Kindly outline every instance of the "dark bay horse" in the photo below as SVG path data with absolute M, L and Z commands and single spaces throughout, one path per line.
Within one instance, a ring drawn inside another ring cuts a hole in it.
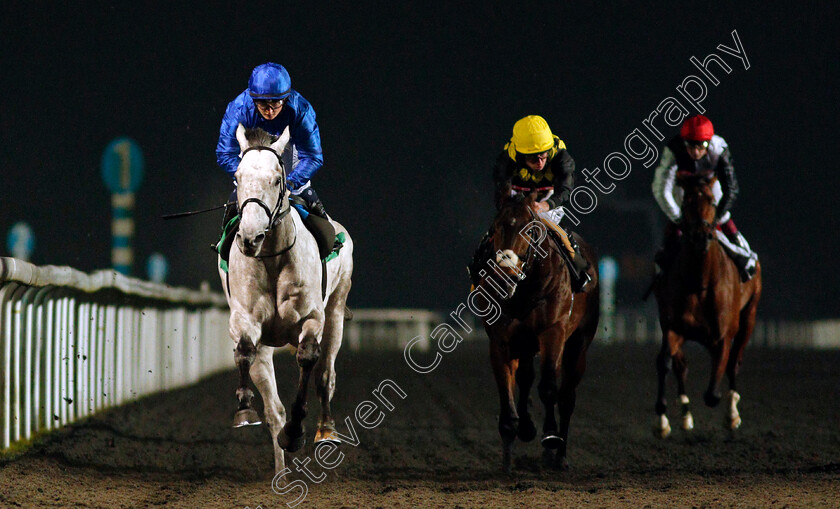
M 734 430 L 740 426 L 741 420 L 737 407 L 740 397 L 736 388 L 736 377 L 741 365 L 744 351 L 754 327 L 758 302 L 762 291 L 762 278 L 760 265 L 751 281 L 742 282 L 735 264 L 715 238 L 715 200 L 712 189 L 714 177 L 679 173 L 676 182 L 683 190 L 681 237 L 679 254 L 654 288 L 663 336 L 662 346 L 657 359 L 658 387 L 654 433 L 663 439 L 670 434 L 671 429 L 666 413 L 665 382 L 667 375 L 673 367 L 677 381 L 682 414 L 681 428 L 689 431 L 694 425 L 685 388 L 687 364 L 682 348 L 686 340 L 698 341 L 708 349 L 713 360 L 710 381 L 704 396 L 705 404 L 713 408 L 722 400 L 721 382 L 725 372 L 729 380 L 724 422 L 727 429 Z
M 536 429 L 529 412 L 530 389 L 535 378 L 534 356 L 540 354 L 538 392 L 545 409 L 542 441 L 544 462 L 548 465 L 567 469 L 566 450 L 570 418 L 575 407 L 576 389 L 585 371 L 587 350 L 596 332 L 599 313 L 597 265 L 592 248 L 576 235 L 582 252 L 589 262 L 592 280 L 581 293 L 572 294 L 569 269 L 556 244 L 547 234 L 547 228 L 531 210 L 535 197 L 533 193 L 526 198 L 517 197 L 504 204 L 494 220 L 492 234 L 494 252 L 479 272 L 477 291 L 482 291 L 501 305 L 502 315 L 491 323 L 484 323 L 490 342 L 490 356 L 500 399 L 499 431 L 503 446 L 503 469 L 510 473 L 512 445 L 516 437 L 527 442 L 535 439 Z M 515 401 L 515 385 L 519 385 L 519 399 Z M 556 418 L 555 407 L 559 409 L 559 426 Z

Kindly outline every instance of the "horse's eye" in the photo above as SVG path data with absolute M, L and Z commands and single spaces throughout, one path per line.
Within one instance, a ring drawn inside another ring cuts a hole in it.
M 512 227 L 516 225 L 516 219 L 511 219 L 509 223 L 510 226 Z
M 282 177 L 278 177 L 276 180 L 274 185 L 277 186 L 279 186 L 282 182 Z

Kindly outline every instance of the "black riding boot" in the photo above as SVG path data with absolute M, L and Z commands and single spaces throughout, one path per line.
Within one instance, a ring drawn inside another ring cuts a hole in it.
M 221 227 L 222 232 L 228 224 L 238 213 L 238 205 L 237 201 L 236 192 L 234 189 L 234 191 L 227 203 L 226 202 L 225 210 Z
M 238 206 L 236 189 L 234 189 L 229 198 L 226 204 L 222 222 L 220 239 L 215 243 L 210 245 L 211 249 L 217 252 L 225 263 L 229 260 L 229 252 L 235 237 L 236 232 L 238 228 Z
M 655 255 L 655 260 L 656 277 L 668 270 L 679 252 L 679 241 L 681 233 L 677 225 L 673 223 L 667 223 L 665 230 L 663 246 Z
M 589 267 L 589 263 L 581 252 L 579 246 L 572 235 L 568 234 L 568 239 L 572 247 L 575 254 L 573 262 L 572 279 L 572 288 L 575 293 L 583 291 L 588 283 L 591 281 L 591 277 L 588 272 Z
M 477 285 L 479 280 L 479 270 L 481 270 L 481 266 L 488 258 L 488 251 L 492 251 L 492 239 L 490 230 L 488 230 L 482 238 L 476 250 L 473 255 L 471 262 L 467 265 L 467 271 L 473 285 Z
M 298 195 L 301 198 L 306 201 L 307 210 L 311 213 L 325 219 L 329 219 L 322 202 L 313 188 L 309 187 Z

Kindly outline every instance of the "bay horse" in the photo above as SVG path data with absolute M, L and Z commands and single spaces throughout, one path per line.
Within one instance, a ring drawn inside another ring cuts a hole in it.
M 501 408 L 498 425 L 503 450 L 502 467 L 505 472 L 511 472 L 511 450 L 516 437 L 528 443 L 536 437 L 536 429 L 529 412 L 530 390 L 535 378 L 534 356 L 540 353 L 538 392 L 545 411 L 542 440 L 544 464 L 567 469 L 566 451 L 570 419 L 576 403 L 576 389 L 585 371 L 587 350 L 596 332 L 599 314 L 599 296 L 597 266 L 593 249 L 576 235 L 582 254 L 589 260 L 591 281 L 581 293 L 574 294 L 571 289 L 571 275 L 558 246 L 547 234 L 547 228 L 532 210 L 536 193 L 507 199 L 495 218 L 492 228 L 492 244 L 494 251 L 486 261 L 486 266 L 480 270 L 476 291 L 483 291 L 487 297 L 500 301 L 501 317 L 491 323 L 483 321 L 490 343 L 490 357 L 499 395 Z M 519 388 L 518 403 L 514 395 L 517 384 Z M 559 427 L 556 417 L 555 408 L 559 409 Z
M 715 199 L 712 189 L 715 180 L 713 175 L 693 174 L 681 171 L 677 176 L 677 184 L 683 191 L 680 249 L 676 257 L 654 287 L 663 339 L 657 359 L 658 391 L 655 407 L 657 416 L 654 426 L 654 435 L 665 439 L 672 430 L 666 414 L 665 380 L 672 367 L 676 376 L 682 416 L 681 427 L 685 430 L 693 430 L 694 422 L 686 392 L 687 365 L 682 346 L 686 340 L 696 341 L 707 348 L 712 358 L 711 376 L 704 398 L 706 406 L 715 407 L 722 400 L 721 382 L 725 372 L 729 381 L 725 410 L 724 424 L 727 429 L 736 430 L 742 423 L 737 407 L 740 397 L 736 385 L 736 376 L 741 366 L 744 350 L 753 331 L 758 303 L 762 289 L 761 267 L 757 265 L 755 275 L 748 282 L 742 282 L 735 264 L 716 239 L 715 216 L 716 212 Z
M 344 232 L 345 242 L 337 257 L 326 264 L 326 285 L 322 288 L 322 264 L 316 240 L 306 228 L 298 211 L 290 203 L 285 170 L 280 156 L 290 137 L 288 127 L 278 139 L 260 129 L 245 129 L 240 123 L 235 133 L 243 155 L 235 175 L 241 220 L 229 258 L 227 274 L 220 268 L 219 273 L 230 308 L 229 333 L 235 344 L 234 359 L 239 371 L 240 381 L 236 394 L 239 405 L 233 421 L 235 427 L 261 424 L 258 414 L 252 407 L 253 392 L 248 385 L 252 378 L 263 399 L 266 418 L 274 447 L 275 473 L 285 469 L 284 450 L 294 452 L 303 446 L 305 438 L 303 420 L 307 411 L 307 390 L 310 377 L 314 374 L 321 411 L 315 441 L 338 443 L 330 404 L 335 388 L 334 362 L 342 341 L 345 304 L 351 286 L 353 242 L 343 225 L 331 220 L 337 232 Z M 275 349 L 286 345 L 296 347 L 296 359 L 299 369 L 297 392 L 288 422 L 284 407 L 278 395 L 272 356 Z

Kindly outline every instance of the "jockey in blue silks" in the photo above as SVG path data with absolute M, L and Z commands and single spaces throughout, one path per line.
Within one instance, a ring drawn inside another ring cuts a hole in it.
M 308 211 L 322 217 L 327 218 L 324 208 L 309 180 L 323 166 L 323 160 L 320 135 L 315 113 L 310 103 L 295 90 L 291 88 L 291 80 L 288 72 L 283 66 L 270 62 L 257 66 L 252 72 L 247 89 L 228 104 L 220 129 L 220 134 L 216 150 L 217 163 L 233 178 L 240 161 L 240 147 L 236 137 L 236 131 L 239 123 L 248 128 L 258 127 L 273 135 L 280 136 L 288 126 L 290 131 L 290 141 L 283 156 L 286 168 L 291 170 L 287 175 L 287 184 L 291 193 L 300 197 L 306 202 Z M 225 225 L 236 213 L 236 189 L 228 200 L 234 204 L 226 208 Z

